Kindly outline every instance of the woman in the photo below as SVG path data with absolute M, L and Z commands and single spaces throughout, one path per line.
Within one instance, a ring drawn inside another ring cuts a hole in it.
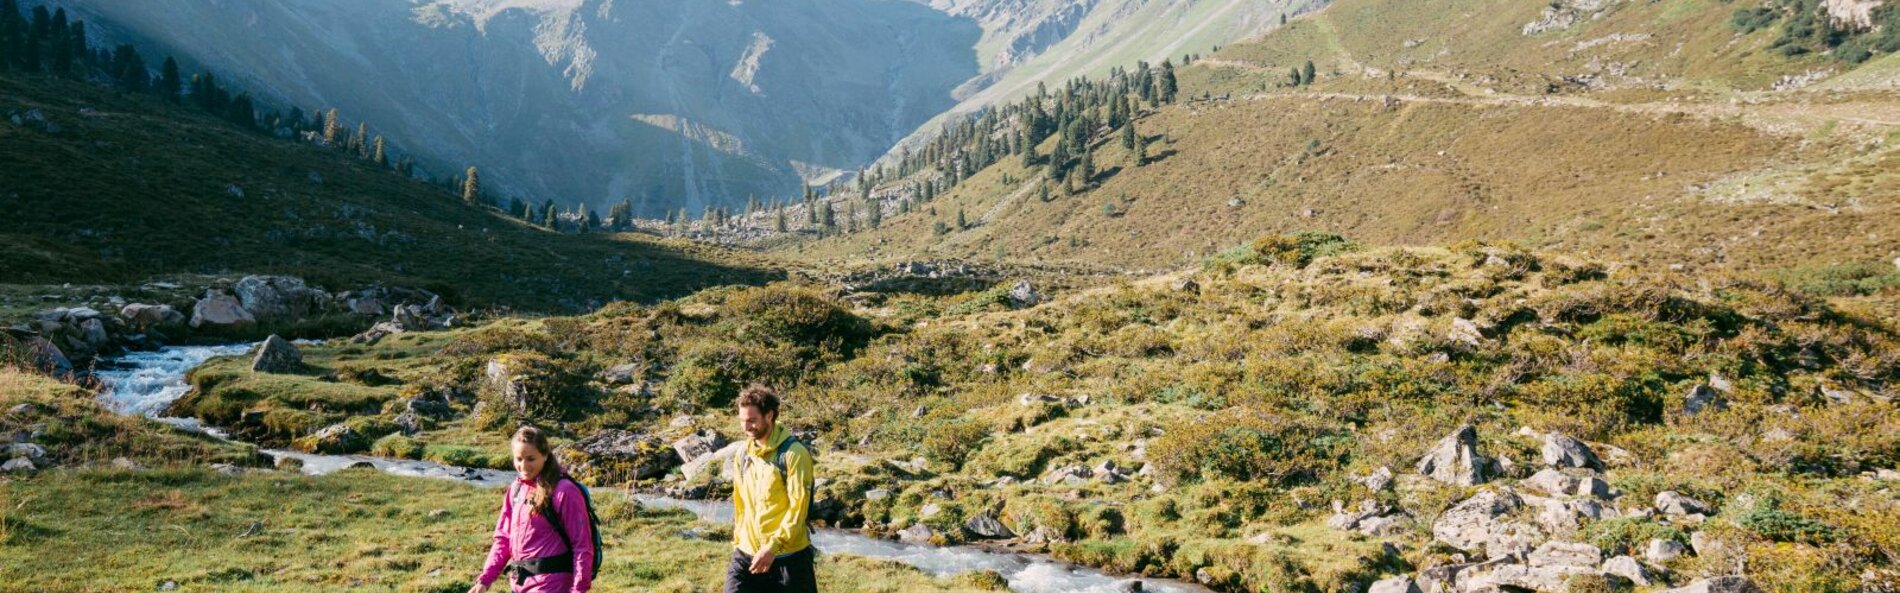
M 511 445 L 517 479 L 508 486 L 493 535 L 494 540 L 483 571 L 469 593 L 486 593 L 494 581 L 506 573 L 515 592 L 522 593 L 587 593 L 594 575 L 594 539 L 586 502 L 578 486 L 568 477 L 554 458 L 546 436 L 535 427 L 522 427 L 512 436 Z

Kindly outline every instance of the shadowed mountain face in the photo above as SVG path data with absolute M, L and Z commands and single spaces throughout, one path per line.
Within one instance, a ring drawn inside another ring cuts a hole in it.
M 785 196 L 797 192 L 801 180 L 820 180 L 868 162 L 922 123 L 955 104 L 951 90 L 976 75 L 977 24 L 912 3 L 869 0 L 444 0 L 303 0 L 268 3 L 194 0 L 70 0 L 60 3 L 109 32 L 147 39 L 244 87 L 309 110 L 337 107 L 349 127 L 360 121 L 416 156 L 424 169 L 443 177 L 477 164 L 487 185 L 529 200 L 604 206 L 628 198 L 641 215 L 745 203 L 747 196 Z

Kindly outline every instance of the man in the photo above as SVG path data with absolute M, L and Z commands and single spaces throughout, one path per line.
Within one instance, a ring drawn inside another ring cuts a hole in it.
M 741 393 L 737 403 L 740 424 L 749 441 L 734 460 L 734 528 L 735 548 L 728 567 L 725 593 L 817 593 L 808 521 L 815 462 L 809 449 L 778 423 L 779 399 L 772 389 L 754 383 Z

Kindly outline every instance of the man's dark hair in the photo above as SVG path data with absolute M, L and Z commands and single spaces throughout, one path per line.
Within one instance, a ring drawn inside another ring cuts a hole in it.
M 780 405 L 779 397 L 773 389 L 761 384 L 754 383 L 745 388 L 740 394 L 737 403 L 738 407 L 754 407 L 762 414 L 772 414 L 775 419 Z

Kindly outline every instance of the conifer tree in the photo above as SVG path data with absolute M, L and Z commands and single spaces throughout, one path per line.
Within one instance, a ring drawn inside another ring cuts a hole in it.
M 375 137 L 373 142 L 374 146 L 373 151 L 373 161 L 376 166 L 383 168 L 388 167 L 388 162 L 384 137 L 380 134 Z
M 1158 79 L 1158 92 L 1161 103 L 1173 103 L 1178 90 L 1173 66 L 1167 59 L 1161 63 Z
M 368 143 L 367 127 L 366 122 L 359 122 L 359 126 L 355 134 L 352 138 L 352 142 L 355 146 L 357 157 L 361 160 L 368 160 L 371 156 Z
M 776 215 L 775 228 L 776 232 L 783 233 L 789 232 L 788 231 L 787 219 L 783 210 L 779 209 Z
M 1310 85 L 1315 81 L 1315 65 L 1311 60 L 1307 60 L 1304 65 L 1302 73 L 1303 84 Z
M 559 229 L 558 210 L 552 198 L 545 200 L 541 211 L 543 215 L 543 226 L 548 229 L 558 231 Z
M 1133 122 L 1129 122 L 1122 127 L 1121 138 L 1121 143 L 1125 150 L 1133 151 L 1137 142 L 1137 133 Z
M 323 131 L 323 138 L 327 146 L 335 147 L 341 139 L 342 132 L 336 108 L 332 108 L 325 113 Z
M 167 56 L 161 68 L 161 73 L 157 83 L 157 90 L 162 98 L 177 105 L 182 102 L 182 79 L 178 64 L 172 56 Z
M 476 166 L 471 165 L 467 168 L 462 187 L 462 198 L 466 205 L 473 206 L 477 204 L 480 198 L 480 185 L 478 171 Z
M 968 228 L 967 219 L 963 208 L 959 207 L 956 214 L 956 229 L 960 230 L 964 230 Z

